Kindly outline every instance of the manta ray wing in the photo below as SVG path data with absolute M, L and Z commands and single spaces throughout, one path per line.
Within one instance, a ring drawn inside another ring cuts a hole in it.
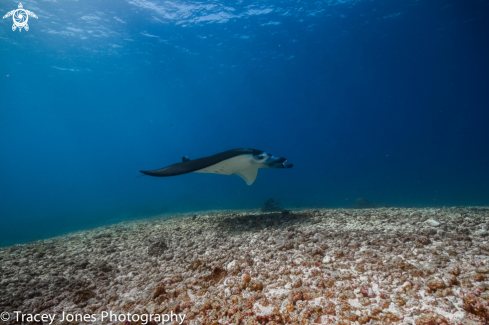
M 140 172 L 150 176 L 163 177 L 180 175 L 198 171 L 210 166 L 217 164 L 221 162 L 240 155 L 245 154 L 250 154 L 254 152 L 254 149 L 243 148 L 241 149 L 236 149 L 230 150 L 214 155 L 207 157 L 200 158 L 186 161 L 182 158 L 182 162 L 175 164 L 156 170 L 149 171 L 145 171 L 141 170 Z
M 235 174 L 243 179 L 247 184 L 248 185 L 252 185 L 256 179 L 257 177 L 258 172 L 258 168 L 248 168 L 250 169 L 242 170 L 240 171 L 235 173 Z

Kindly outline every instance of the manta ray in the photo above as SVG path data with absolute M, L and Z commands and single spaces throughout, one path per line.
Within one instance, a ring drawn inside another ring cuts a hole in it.
M 267 152 L 261 150 L 246 148 L 239 148 L 226 151 L 210 156 L 191 160 L 187 157 L 183 157 L 181 162 L 157 170 L 145 171 L 141 170 L 140 172 L 145 175 L 159 177 L 176 176 L 193 172 L 200 173 L 207 173 L 227 175 L 236 175 L 240 177 L 249 185 L 253 184 L 258 174 L 258 169 L 263 168 L 292 168 L 293 164 L 287 163 L 287 158 L 277 157 Z

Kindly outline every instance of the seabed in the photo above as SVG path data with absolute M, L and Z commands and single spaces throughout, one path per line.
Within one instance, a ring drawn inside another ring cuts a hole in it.
M 455 207 L 446 208 L 313 209 L 270 213 L 255 211 L 213 211 L 120 223 L 87 231 L 82 231 L 42 241 L 2 248 L 0 254 L 0 312 L 9 312 L 8 324 L 20 323 L 13 312 L 19 311 L 24 315 L 55 315 L 54 324 L 291 324 L 489 324 L 489 280 L 489 245 L 486 241 L 489 213 L 489 207 Z M 177 315 L 184 316 L 182 320 L 144 319 L 144 315 Z M 101 317 L 109 312 L 126 318 L 110 319 Z M 77 316 L 94 315 L 82 320 Z M 66 315 L 75 317 L 67 320 Z

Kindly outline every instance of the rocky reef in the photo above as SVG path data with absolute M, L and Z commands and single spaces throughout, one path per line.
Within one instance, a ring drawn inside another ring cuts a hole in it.
M 171 219 L 155 218 L 113 225 L 22 245 L 2 248 L 0 254 L 0 312 L 98 314 L 109 311 L 122 314 L 179 313 L 186 316 L 183 324 L 415 324 L 487 324 L 489 320 L 489 246 L 485 238 L 489 221 L 489 207 L 457 207 L 453 208 L 400 209 L 396 208 L 364 209 L 321 209 L 267 213 L 256 211 L 219 211 L 177 216 Z M 119 324 L 97 319 L 77 324 Z M 127 321 L 121 324 L 143 324 Z M 58 317 L 53 324 L 62 324 Z
M 270 198 L 271 199 L 266 200 L 261 208 L 261 211 L 264 212 L 273 212 L 282 211 L 283 209 L 278 202 L 277 203 L 274 199 Z
M 359 209 L 371 208 L 375 208 L 376 206 L 377 205 L 369 200 L 370 199 L 364 198 L 359 198 L 355 200 L 354 204 L 354 208 Z

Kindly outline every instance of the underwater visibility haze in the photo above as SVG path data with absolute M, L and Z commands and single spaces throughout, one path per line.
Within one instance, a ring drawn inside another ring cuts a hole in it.
M 271 197 L 287 209 L 310 207 L 353 207 L 357 198 L 365 198 L 381 206 L 419 207 L 489 205 L 489 1 L 366 0 L 278 1 L 93 0 L 73 1 L 27 0 L 21 4 L 39 18 L 28 17 L 29 30 L 12 30 L 12 16 L 0 20 L 0 218 L 1 229 L 0 246 L 13 245 L 129 219 L 210 209 L 256 209 Z M 180 162 L 185 155 L 192 160 L 237 148 L 254 148 L 288 160 L 295 168 L 260 169 L 255 182 L 249 187 L 240 177 L 193 173 L 172 177 L 139 177 L 139 170 L 154 170 Z M 17 1 L 0 0 L 1 17 L 19 6 Z

